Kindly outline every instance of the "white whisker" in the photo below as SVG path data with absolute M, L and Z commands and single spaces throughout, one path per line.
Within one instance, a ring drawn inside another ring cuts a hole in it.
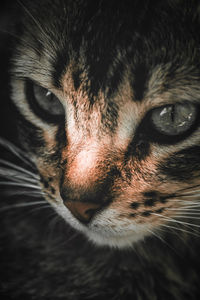
M 45 201 L 37 201 L 33 202 L 29 202 L 25 203 L 14 204 L 7 206 L 4 207 L 0 209 L 0 212 L 12 209 L 13 208 L 19 208 L 33 206 L 38 205 L 47 204 L 47 202 Z
M 199 188 L 197 189 L 193 189 L 189 191 L 187 191 L 182 194 L 177 194 L 178 197 L 187 197 L 185 196 L 189 197 L 187 196 L 193 196 L 195 194 L 200 192 Z
M 17 170 L 23 173 L 25 173 L 32 177 L 36 179 L 40 179 L 38 178 L 40 177 L 32 172 L 28 171 L 28 170 L 18 166 L 12 163 L 2 159 L 0 159 L 0 163 L 6 166 L 8 166 L 14 169 L 15 170 Z
M 168 247 L 176 253 L 178 254 L 176 250 L 174 249 L 176 248 L 174 248 L 163 239 L 160 235 L 149 229 L 148 230 L 149 232 L 164 243 L 166 246 L 167 244 L 167 248 Z M 159 229 L 159 230 L 163 231 L 160 229 Z
M 184 192 L 184 194 L 187 193 L 191 193 L 191 189 L 193 191 L 197 190 L 195 189 L 199 190 L 200 186 L 199 184 L 195 184 L 197 185 L 187 187 L 180 189 L 175 193 L 178 195 L 182 195 Z M 179 193 L 181 194 L 178 194 Z
M 157 238 L 161 240 L 162 242 L 167 244 L 162 237 L 161 237 L 153 231 L 149 229 L 148 228 L 148 232 L 149 232 Z
M 181 212 L 181 211 L 177 213 L 176 211 L 175 216 L 183 215 L 194 216 L 200 216 L 200 212 L 198 211 L 199 212 L 191 211 L 183 211 Z
M 12 143 L 5 139 L 1 137 L 0 138 L 0 145 L 5 148 L 7 148 L 11 152 L 17 157 L 25 163 L 33 168 L 33 166 L 35 166 L 33 162 L 30 158 L 31 157 L 28 157 L 26 153 L 20 149 Z
M 188 215 L 184 214 L 185 215 L 176 215 L 177 218 L 182 218 L 193 219 L 200 220 L 200 214 L 199 217 L 191 216 L 189 213 Z
M 190 203 L 190 204 L 179 206 L 181 207 L 174 207 L 176 208 L 170 207 L 169 206 L 168 210 L 172 210 L 177 209 L 175 210 L 186 209 L 196 209 L 200 208 L 200 203 Z M 182 203 L 180 204 L 185 204 L 183 203 Z
M 41 190 L 40 187 L 35 185 L 23 183 L 15 182 L 17 183 L 13 182 L 2 181 L 1 183 L 0 181 L 0 185 L 11 186 L 15 186 L 26 187 L 38 190 Z
M 15 196 L 22 195 L 26 196 L 27 195 L 31 197 L 44 197 L 44 195 L 43 191 L 30 191 L 30 189 L 28 190 L 21 190 L 17 189 L 19 190 L 13 189 L 15 190 L 11 189 L 13 190 L 6 190 L 3 194 L 6 196 Z
M 195 231 L 193 232 L 194 231 L 189 231 L 182 228 L 180 228 L 173 226 L 164 224 L 160 224 L 160 226 L 165 227 L 169 229 L 171 229 L 179 231 L 186 233 L 188 233 L 197 237 L 199 237 L 200 235 L 200 234 L 197 234 L 199 233 Z
M 39 211 L 43 209 L 51 208 L 51 207 L 48 203 L 47 205 L 43 205 L 35 208 L 31 208 L 31 211 L 29 212 L 33 213 L 37 211 Z
M 3 173 L 5 174 L 1 176 L 5 178 L 3 179 L 8 179 L 10 183 L 11 182 L 22 182 L 27 181 L 25 182 L 31 183 L 38 184 L 38 180 L 27 177 L 25 177 L 20 174 L 19 175 L 17 174 L 8 174 L 10 175 Z
M 200 225 L 188 223 L 188 222 L 179 221 L 169 217 L 161 215 L 156 213 L 152 213 L 152 215 L 155 215 L 161 217 L 166 220 L 170 222 L 178 223 L 182 225 L 190 226 L 200 228 Z
M 184 200 L 184 198 L 191 199 L 195 198 L 200 196 L 199 192 L 196 193 L 195 191 L 195 193 L 187 195 L 183 195 L 181 196 Z
M 184 210 L 175 211 L 175 216 L 178 215 L 187 215 L 185 214 L 190 215 L 192 216 L 193 215 L 199 215 L 200 217 L 200 210 L 192 209 L 194 210 L 189 209 L 187 210 L 188 209 Z
M 179 200 L 178 198 L 177 200 L 173 200 L 173 202 L 178 202 L 184 204 L 189 204 L 190 205 L 195 204 L 200 205 L 200 203 L 198 200 L 197 202 L 195 201 L 187 200 L 189 201 L 181 199 Z
M 169 208 L 166 210 L 171 211 L 190 211 L 188 210 L 194 211 L 198 211 L 200 207 L 200 206 L 195 206 L 197 205 L 193 206 L 188 206 L 177 208 Z

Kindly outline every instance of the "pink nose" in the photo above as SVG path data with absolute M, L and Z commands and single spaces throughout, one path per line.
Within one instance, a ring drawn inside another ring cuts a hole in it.
M 98 211 L 99 211 L 102 206 L 98 204 L 94 203 L 87 202 L 73 201 L 64 201 L 65 206 L 69 209 L 72 214 L 81 222 L 84 223 L 88 223 L 97 212 Z

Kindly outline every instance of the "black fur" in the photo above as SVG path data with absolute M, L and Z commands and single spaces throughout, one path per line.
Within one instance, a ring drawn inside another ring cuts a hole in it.
M 200 175 L 200 147 L 198 146 L 189 146 L 189 147 L 183 150 L 176 153 L 171 157 L 162 162 L 159 167 L 159 171 L 163 174 L 168 176 L 168 177 L 178 181 L 183 181 L 187 182 L 193 179 L 194 178 L 198 178 Z
M 1 290 L 16 299 L 20 299 L 23 295 L 24 299 L 51 300 L 65 299 L 74 300 L 90 299 L 99 300 L 103 297 L 114 300 L 129 299 L 140 299 L 151 300 L 162 295 L 162 299 L 168 299 L 195 300 L 199 299 L 200 294 L 198 286 L 199 282 L 199 276 L 193 272 L 200 268 L 199 253 L 192 250 L 198 249 L 198 241 L 193 236 L 192 249 L 185 246 L 172 230 L 170 237 L 170 243 L 164 243 L 155 238 L 148 239 L 133 250 L 125 251 L 111 250 L 107 248 L 97 248 L 88 243 L 83 236 L 74 232 L 60 219 L 53 231 L 49 224 L 49 215 L 53 213 L 50 209 L 30 213 L 30 210 L 22 210 L 17 217 L 15 212 L 7 213 L 7 218 L 1 219 L 1 226 L 7 228 L 7 232 L 1 232 L 1 241 L 4 246 L 1 250 Z

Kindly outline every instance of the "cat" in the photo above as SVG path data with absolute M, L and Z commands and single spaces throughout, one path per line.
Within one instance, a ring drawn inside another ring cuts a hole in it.
M 13 207 L 12 198 L 6 199 L 2 212 L 2 271 L 2 292 L 16 299 L 64 299 L 68 300 L 83 299 L 140 299 L 144 300 L 161 299 L 200 299 L 199 284 L 200 267 L 199 250 L 200 140 L 199 136 L 200 118 L 200 35 L 200 6 L 198 1 L 174 0 L 161 1 L 73 0 L 43 0 L 39 1 L 18 1 L 19 13 L 16 19 L 16 30 L 13 34 L 15 42 L 10 63 L 10 77 L 12 108 L 18 132 L 18 147 L 1 138 L 0 145 L 15 155 L 15 162 L 1 161 L 1 175 L 10 178 L 7 185 L 25 188 L 13 190 L 17 202 Z M 24 192 L 24 203 L 17 195 Z M 29 208 L 41 205 L 30 214 Z M 16 206 L 20 212 L 17 218 Z

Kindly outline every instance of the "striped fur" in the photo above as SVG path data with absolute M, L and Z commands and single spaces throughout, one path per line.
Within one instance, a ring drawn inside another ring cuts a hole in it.
M 61 216 L 76 229 L 80 230 L 91 240 L 100 245 L 108 245 L 116 247 L 128 247 L 157 231 L 184 208 L 187 191 L 191 191 L 191 201 L 198 201 L 200 192 L 192 189 L 200 186 L 200 140 L 199 135 L 200 93 L 199 49 L 200 39 L 196 32 L 199 27 L 198 5 L 193 0 L 189 6 L 187 1 L 156 1 L 153 6 L 152 1 L 96 1 L 53 1 L 43 0 L 38 7 L 37 1 L 33 3 L 22 2 L 21 38 L 18 42 L 13 60 L 12 77 L 12 98 L 21 116 L 35 127 L 34 138 L 39 141 L 32 144 L 33 132 L 21 129 L 21 141 L 34 160 L 41 178 L 41 188 L 46 194 L 47 199 Z M 193 103 L 196 109 L 196 120 L 188 131 L 182 135 L 170 136 L 161 134 L 152 126 L 151 113 L 155 108 L 187 102 Z M 55 95 L 63 106 L 63 115 L 60 121 L 54 122 L 49 114 L 37 112 L 31 99 L 35 83 Z M 101 208 L 87 225 L 80 222 L 64 204 L 65 201 L 95 203 Z M 45 10 L 50 4 L 51 9 L 47 15 Z M 51 178 L 51 184 L 46 184 Z

